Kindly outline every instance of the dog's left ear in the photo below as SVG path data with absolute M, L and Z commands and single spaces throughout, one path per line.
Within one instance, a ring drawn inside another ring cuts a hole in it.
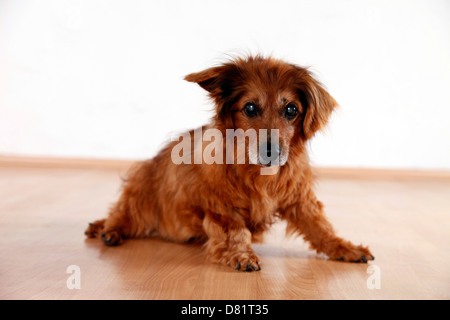
M 312 138 L 316 132 L 323 128 L 327 124 L 329 117 L 334 109 L 338 105 L 334 98 L 328 93 L 316 79 L 314 79 L 310 72 L 303 68 L 297 67 L 298 72 L 297 81 L 298 94 L 299 94 L 302 104 L 305 104 L 306 110 L 303 121 L 303 133 L 306 139 Z

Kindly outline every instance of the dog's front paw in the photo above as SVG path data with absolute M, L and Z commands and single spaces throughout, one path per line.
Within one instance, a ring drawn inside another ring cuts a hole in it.
M 329 255 L 331 259 L 348 262 L 361 262 L 366 263 L 370 260 L 374 260 L 376 258 L 372 254 L 367 247 L 361 246 L 363 245 L 356 246 L 349 242 L 345 242 L 340 244 L 334 249 L 332 254 Z
M 230 262 L 228 264 L 233 267 L 236 269 L 234 270 L 243 271 L 259 271 L 261 270 L 261 266 L 260 261 L 257 255 L 253 252 L 245 252 L 234 255 Z

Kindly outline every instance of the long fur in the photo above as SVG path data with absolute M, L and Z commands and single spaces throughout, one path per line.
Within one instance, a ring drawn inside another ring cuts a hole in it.
M 152 159 L 137 164 L 130 171 L 124 183 L 120 199 L 111 207 L 108 217 L 90 224 L 85 232 L 87 236 L 101 238 L 106 245 L 118 245 L 128 238 L 139 238 L 157 236 L 171 241 L 204 243 L 210 261 L 224 264 L 237 269 L 249 271 L 261 269 L 260 259 L 251 248 L 252 242 L 261 241 L 263 234 L 277 218 L 287 220 L 287 233 L 302 235 L 317 252 L 326 254 L 332 259 L 357 262 L 374 259 L 367 247 L 357 246 L 337 236 L 333 228 L 325 216 L 322 203 L 317 200 L 312 188 L 313 178 L 306 150 L 306 143 L 319 130 L 325 126 L 329 117 L 337 103 L 307 69 L 275 59 L 252 56 L 245 58 L 239 58 L 219 66 L 185 76 L 186 80 L 198 84 L 208 92 L 215 105 L 215 117 L 201 129 L 214 128 L 220 130 L 225 138 L 226 129 L 278 129 L 280 133 L 280 144 L 287 153 L 287 163 L 275 169 L 275 175 L 260 175 L 261 164 L 239 164 L 174 164 L 171 159 L 171 150 L 178 142 L 171 142 Z M 288 120 L 281 115 L 287 102 L 295 104 L 300 112 L 295 119 Z M 248 101 L 258 104 L 260 115 L 251 119 L 241 110 Z M 192 145 L 194 145 L 193 131 L 191 131 Z

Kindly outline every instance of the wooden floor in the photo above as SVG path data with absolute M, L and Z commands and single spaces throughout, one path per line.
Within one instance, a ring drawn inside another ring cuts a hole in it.
M 217 265 L 204 263 L 204 251 L 200 246 L 169 243 L 157 239 L 131 240 L 118 247 L 106 247 L 96 239 L 86 239 L 83 233 L 88 222 L 103 217 L 110 203 L 116 199 L 120 184 L 119 171 L 111 169 L 47 167 L 35 168 L 9 165 L 0 166 L 0 299 L 279 299 L 450 299 L 450 179 L 446 178 L 370 176 L 349 178 L 324 176 L 319 179 L 316 190 L 318 196 L 325 204 L 328 216 L 341 236 L 354 242 L 368 244 L 377 259 L 369 264 L 346 263 L 331 261 L 310 251 L 302 239 L 285 238 L 283 223 L 276 224 L 264 243 L 254 246 L 262 261 L 262 271 L 249 273 L 239 272 Z M 66 272 L 70 265 L 79 266 L 81 289 L 68 289 L 66 280 L 73 275 Z M 375 276 L 379 281 L 380 288 L 373 288 Z

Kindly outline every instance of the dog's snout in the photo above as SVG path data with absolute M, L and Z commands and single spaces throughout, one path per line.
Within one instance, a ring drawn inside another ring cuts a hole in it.
M 261 164 L 268 166 L 278 164 L 280 155 L 282 151 L 282 147 L 278 144 L 270 143 L 272 142 L 268 142 L 260 145 L 259 152 L 260 160 Z
M 270 158 L 272 155 L 272 151 L 273 151 L 275 156 L 277 156 L 281 154 L 281 147 L 279 145 L 275 145 L 270 143 L 267 143 L 266 148 L 266 152 L 268 157 Z

